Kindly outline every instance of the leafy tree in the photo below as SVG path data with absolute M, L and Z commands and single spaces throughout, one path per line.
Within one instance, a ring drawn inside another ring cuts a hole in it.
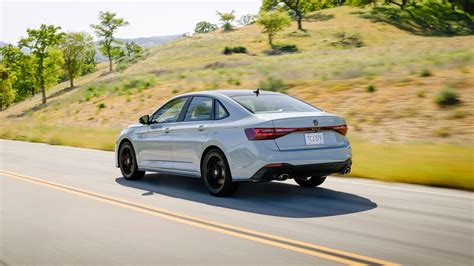
M 120 46 L 113 46 L 111 49 L 111 55 L 113 60 L 119 61 L 125 58 L 126 56 L 126 52 L 124 48 Z
M 232 23 L 235 19 L 235 12 L 234 10 L 229 13 L 225 13 L 217 12 L 217 13 L 222 24 L 222 29 L 223 27 L 224 31 L 229 31 L 233 30 L 234 27 L 233 27 Z
M 120 44 L 121 42 L 116 39 L 114 35 L 119 28 L 130 24 L 122 18 L 117 18 L 115 13 L 109 12 L 100 12 L 99 17 L 100 22 L 96 25 L 91 25 L 100 41 L 101 46 L 100 50 L 108 57 L 109 61 L 109 72 L 112 72 L 112 61 L 117 55 L 118 51 L 113 44 Z
M 0 111 L 4 109 L 4 107 L 8 107 L 11 103 L 12 104 L 15 98 L 15 92 L 12 86 L 13 80 L 14 78 L 3 65 L 0 64 Z
M 132 58 L 137 57 L 140 55 L 143 50 L 143 48 L 137 43 L 133 41 L 129 42 L 128 41 L 125 45 L 125 49 L 126 55 L 128 58 Z
M 34 59 L 36 68 L 35 71 L 35 76 L 42 93 L 42 104 L 46 104 L 46 87 L 55 83 L 59 76 L 48 76 L 56 74 L 56 66 L 62 64 L 62 60 L 56 56 L 57 52 L 51 53 L 53 48 L 59 44 L 64 34 L 59 32 L 60 28 L 53 25 L 48 25 L 42 24 L 39 29 L 27 29 L 28 37 L 20 40 L 19 43 L 20 48 L 25 47 L 29 49 Z M 48 69 L 52 67 L 55 69 Z M 55 61 L 50 61 L 54 59 Z
M 50 88 L 57 84 L 60 77 L 64 75 L 64 71 L 63 69 L 64 63 L 64 59 L 62 50 L 58 48 L 49 48 L 48 51 L 49 56 L 45 58 L 44 63 L 44 84 L 46 88 Z
M 13 88 L 16 92 L 16 97 L 15 101 L 19 101 L 25 99 L 29 95 L 33 96 L 37 92 L 36 88 L 34 72 L 36 68 L 33 59 L 31 55 L 23 53 L 20 49 L 11 45 L 7 45 L 0 48 L 0 52 L 2 56 L 2 65 L 6 68 L 10 75 L 15 77 L 12 81 Z
M 474 13 L 474 1 L 472 0 L 447 0 L 447 2 L 449 2 L 453 11 L 454 10 L 457 8 L 458 8 L 462 9 L 465 12 L 471 15 L 473 15 Z
M 216 30 L 217 29 L 217 25 L 211 23 L 206 21 L 201 21 L 196 24 L 194 32 L 199 34 L 200 33 L 208 33 Z
M 249 14 L 245 14 L 247 15 L 243 15 L 237 22 L 239 25 L 243 25 L 244 26 L 254 24 L 256 21 L 257 16 L 255 15 Z
M 402 0 L 399 2 L 396 0 L 385 0 L 385 4 L 394 4 L 398 6 L 402 9 L 403 9 L 408 5 L 413 2 L 409 0 Z
M 291 19 L 287 13 L 277 10 L 266 12 L 261 12 L 257 23 L 263 26 L 264 28 L 262 32 L 268 34 L 268 41 L 269 45 L 273 47 L 273 38 L 275 34 L 291 24 Z
M 377 0 L 348 0 L 347 3 L 348 5 L 357 6 L 365 6 L 371 4 L 373 4 L 375 6 L 377 4 Z
M 314 9 L 315 7 L 314 2 L 317 0 L 263 0 L 261 8 L 262 11 L 283 10 L 287 11 L 293 16 L 294 16 L 297 21 L 298 26 L 298 30 L 303 30 L 302 23 L 304 16 L 307 12 L 315 11 Z
M 85 51 L 83 60 L 83 64 L 82 66 L 80 75 L 85 75 L 94 72 L 96 69 L 96 63 L 97 65 L 95 58 L 96 54 L 96 50 L 94 49 L 89 49 Z
M 64 58 L 64 68 L 69 79 L 71 88 L 75 87 L 74 86 L 74 78 L 80 75 L 86 63 L 88 51 L 95 49 L 92 38 L 88 33 L 82 32 L 73 32 L 65 35 L 61 44 L 62 49 Z

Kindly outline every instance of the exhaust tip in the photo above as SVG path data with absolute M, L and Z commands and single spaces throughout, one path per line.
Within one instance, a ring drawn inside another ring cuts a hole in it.
M 278 177 L 277 175 L 277 180 L 282 181 L 287 180 L 289 178 L 289 174 L 285 173 L 282 174 L 281 173 Z
M 346 175 L 350 173 L 351 171 L 351 167 L 348 167 L 343 170 L 343 174 Z

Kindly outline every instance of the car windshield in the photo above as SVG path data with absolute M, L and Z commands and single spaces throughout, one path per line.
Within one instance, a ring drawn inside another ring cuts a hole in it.
M 233 96 L 232 98 L 241 105 L 248 110 L 253 113 L 275 113 L 298 112 L 319 112 L 320 110 L 308 104 L 290 96 L 281 94 L 260 94 L 259 96 L 253 95 L 245 95 Z

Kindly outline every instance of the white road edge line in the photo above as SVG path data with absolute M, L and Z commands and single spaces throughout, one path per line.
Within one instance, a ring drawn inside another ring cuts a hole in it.
M 383 188 L 388 189 L 404 191 L 415 192 L 431 194 L 446 196 L 457 197 L 461 198 L 474 199 L 474 196 L 455 195 L 455 194 L 444 193 L 429 191 L 423 190 L 419 190 L 406 188 L 394 187 L 381 185 L 362 183 L 364 182 L 355 182 L 342 180 L 330 179 L 331 182 L 345 183 L 348 184 L 363 185 L 367 186 Z

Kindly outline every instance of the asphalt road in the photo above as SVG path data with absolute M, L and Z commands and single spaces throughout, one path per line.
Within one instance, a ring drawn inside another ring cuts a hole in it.
M 474 237 L 473 214 L 474 193 L 454 190 L 410 185 L 385 183 L 367 180 L 331 177 L 319 189 L 302 189 L 292 181 L 257 184 L 243 184 L 235 196 L 228 198 L 216 198 L 209 195 L 198 179 L 148 173 L 142 181 L 126 181 L 114 166 L 113 153 L 109 152 L 22 142 L 0 140 L 0 188 L 1 194 L 0 211 L 0 265 L 139 265 L 174 264 L 227 265 L 339 265 L 343 264 L 362 265 L 474 265 Z

